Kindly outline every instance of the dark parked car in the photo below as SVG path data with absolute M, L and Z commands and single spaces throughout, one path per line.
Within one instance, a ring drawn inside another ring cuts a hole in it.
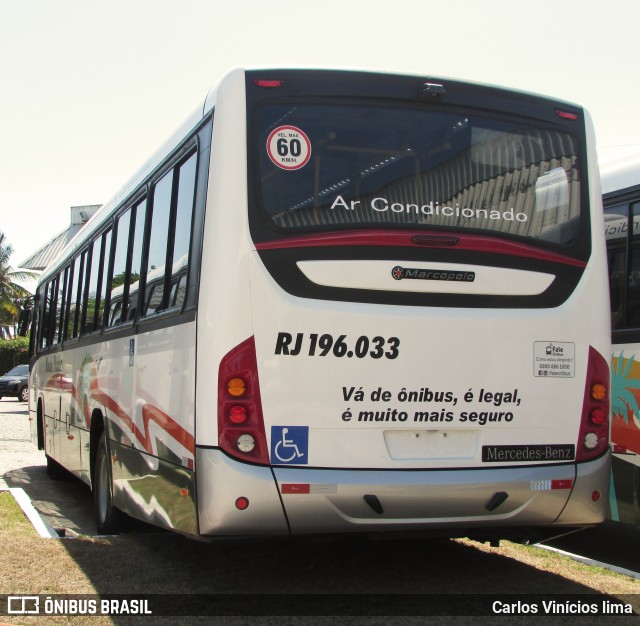
M 25 403 L 28 399 L 28 387 L 29 365 L 24 365 L 19 365 L 13 368 L 7 373 L 0 377 L 0 399 L 5 396 L 14 396 Z

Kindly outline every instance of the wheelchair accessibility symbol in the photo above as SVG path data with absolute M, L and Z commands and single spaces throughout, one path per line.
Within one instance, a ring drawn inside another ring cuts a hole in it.
M 296 426 L 272 426 L 271 431 L 271 461 L 275 464 L 308 464 L 308 445 L 309 431 L 308 427 Z

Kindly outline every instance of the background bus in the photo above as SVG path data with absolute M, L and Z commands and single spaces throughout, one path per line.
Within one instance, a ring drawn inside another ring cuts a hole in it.
M 613 476 L 611 495 L 611 519 L 640 525 L 640 264 L 640 155 L 634 155 L 604 164 L 601 168 L 601 174 L 610 278 L 613 356 L 612 363 L 612 439 L 614 454 L 612 466 Z
M 201 537 L 366 532 L 427 531 L 451 536 L 540 538 L 603 520 L 610 472 L 608 404 L 610 330 L 604 239 L 600 190 L 592 153 L 594 138 L 588 114 L 579 106 L 496 88 L 410 76 L 324 71 L 235 71 L 229 74 L 166 145 L 107 203 L 44 275 L 38 289 L 32 342 L 31 399 L 34 432 L 53 472 L 61 464 L 93 487 L 99 531 L 114 532 L 120 511 L 155 524 Z

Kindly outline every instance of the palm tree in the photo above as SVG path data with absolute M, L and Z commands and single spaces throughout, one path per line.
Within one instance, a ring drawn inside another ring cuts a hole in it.
M 30 296 L 29 292 L 15 282 L 18 280 L 27 280 L 35 278 L 37 274 L 30 271 L 19 271 L 13 270 L 9 264 L 9 260 L 13 250 L 11 246 L 6 242 L 4 233 L 0 231 L 0 326 L 16 325 L 21 305 Z

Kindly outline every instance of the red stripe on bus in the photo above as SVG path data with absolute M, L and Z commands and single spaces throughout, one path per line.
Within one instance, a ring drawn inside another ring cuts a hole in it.
M 100 403 L 109 411 L 128 424 L 134 436 L 148 453 L 154 454 L 149 431 L 149 422 L 152 421 L 156 423 L 176 441 L 192 454 L 195 452 L 195 446 L 194 437 L 172 418 L 160 409 L 150 404 L 145 404 L 142 408 L 143 430 L 141 430 L 119 404 L 105 392 L 92 385 L 92 399 Z
M 191 453 L 195 452 L 194 437 L 172 418 L 161 410 L 153 405 L 147 404 L 142 407 L 142 415 L 146 434 L 148 437 L 149 431 L 148 425 L 150 421 L 154 421 L 163 428 L 166 432 Z
M 492 237 L 455 232 L 439 232 L 427 233 L 419 231 L 373 230 L 356 230 L 341 232 L 333 232 L 293 237 L 265 242 L 257 243 L 256 250 L 263 251 L 286 249 L 321 247 L 345 247 L 368 246 L 378 247 L 445 248 L 458 250 L 497 254 L 528 258 L 583 268 L 587 265 L 584 261 L 525 244 Z

